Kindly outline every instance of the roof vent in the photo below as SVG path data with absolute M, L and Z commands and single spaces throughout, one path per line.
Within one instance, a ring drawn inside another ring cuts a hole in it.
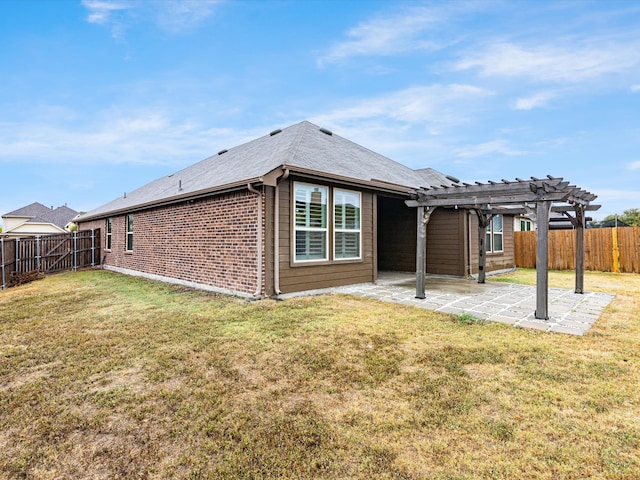
M 445 179 L 446 178 L 454 183 L 460 183 L 460 180 L 455 177 L 449 175 L 445 175 Z
M 218 155 L 222 155 L 227 152 L 229 151 L 226 149 L 224 149 L 220 151 L 219 150 Z
M 282 130 L 281 129 L 278 129 L 271 131 L 269 135 L 272 136 L 276 135 L 282 132 Z
M 332 131 L 329 130 L 324 128 L 320 128 L 319 131 L 327 135 L 331 136 L 333 135 Z

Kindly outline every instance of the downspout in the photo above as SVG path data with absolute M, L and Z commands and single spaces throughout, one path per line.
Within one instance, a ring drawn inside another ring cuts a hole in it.
M 255 294 L 254 292 L 254 297 L 259 298 L 261 297 L 262 289 L 262 263 L 263 259 L 262 252 L 262 219 L 263 215 L 262 208 L 262 193 L 250 184 L 248 182 L 247 187 L 250 192 L 257 194 L 257 212 L 258 216 L 257 237 L 257 286 Z
M 279 187 L 280 182 L 286 180 L 290 175 L 289 169 L 285 168 L 282 176 L 277 179 L 275 188 L 274 223 L 275 223 L 274 230 L 274 288 L 276 296 L 281 294 L 279 279 L 280 281 L 279 254 L 279 232 L 280 228 L 279 207 L 280 200 Z

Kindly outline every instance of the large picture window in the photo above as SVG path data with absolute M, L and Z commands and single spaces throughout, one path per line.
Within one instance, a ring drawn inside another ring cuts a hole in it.
M 133 251 L 133 234 L 134 220 L 134 216 L 131 214 L 126 216 L 126 251 Z
M 487 227 L 486 232 L 486 252 L 503 252 L 503 219 L 502 215 L 495 215 L 490 223 Z
M 112 246 L 112 218 L 108 218 L 106 221 L 106 248 L 107 250 L 111 250 Z
M 361 258 L 361 194 L 357 192 L 334 189 L 334 259 L 357 259 Z
M 294 183 L 295 211 L 294 233 L 295 239 L 295 261 L 315 261 L 328 259 L 328 223 L 327 219 L 328 209 L 328 188 L 313 185 Z

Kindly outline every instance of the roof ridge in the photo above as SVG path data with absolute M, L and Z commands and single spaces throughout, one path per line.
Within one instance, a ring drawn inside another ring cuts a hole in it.
M 299 151 L 303 135 L 307 131 L 308 125 L 313 125 L 308 120 L 304 120 L 298 124 L 300 124 L 302 128 L 300 128 L 295 137 L 292 143 L 292 147 L 291 158 L 295 157 L 298 152 Z

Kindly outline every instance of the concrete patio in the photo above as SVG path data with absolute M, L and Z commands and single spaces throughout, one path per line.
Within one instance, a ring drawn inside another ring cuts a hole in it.
M 479 284 L 472 279 L 432 276 L 426 276 L 426 299 L 415 299 L 415 275 L 406 273 L 381 272 L 376 283 L 359 284 L 331 289 L 332 292 L 356 295 L 383 301 L 393 302 L 445 313 L 458 314 L 468 313 L 479 319 L 507 324 L 520 327 L 581 336 L 592 326 L 615 295 L 597 292 L 587 292 L 583 294 L 576 294 L 571 290 L 549 288 L 548 302 L 549 306 L 549 321 L 539 320 L 534 317 L 536 305 L 536 288 L 531 286 L 494 282 Z

